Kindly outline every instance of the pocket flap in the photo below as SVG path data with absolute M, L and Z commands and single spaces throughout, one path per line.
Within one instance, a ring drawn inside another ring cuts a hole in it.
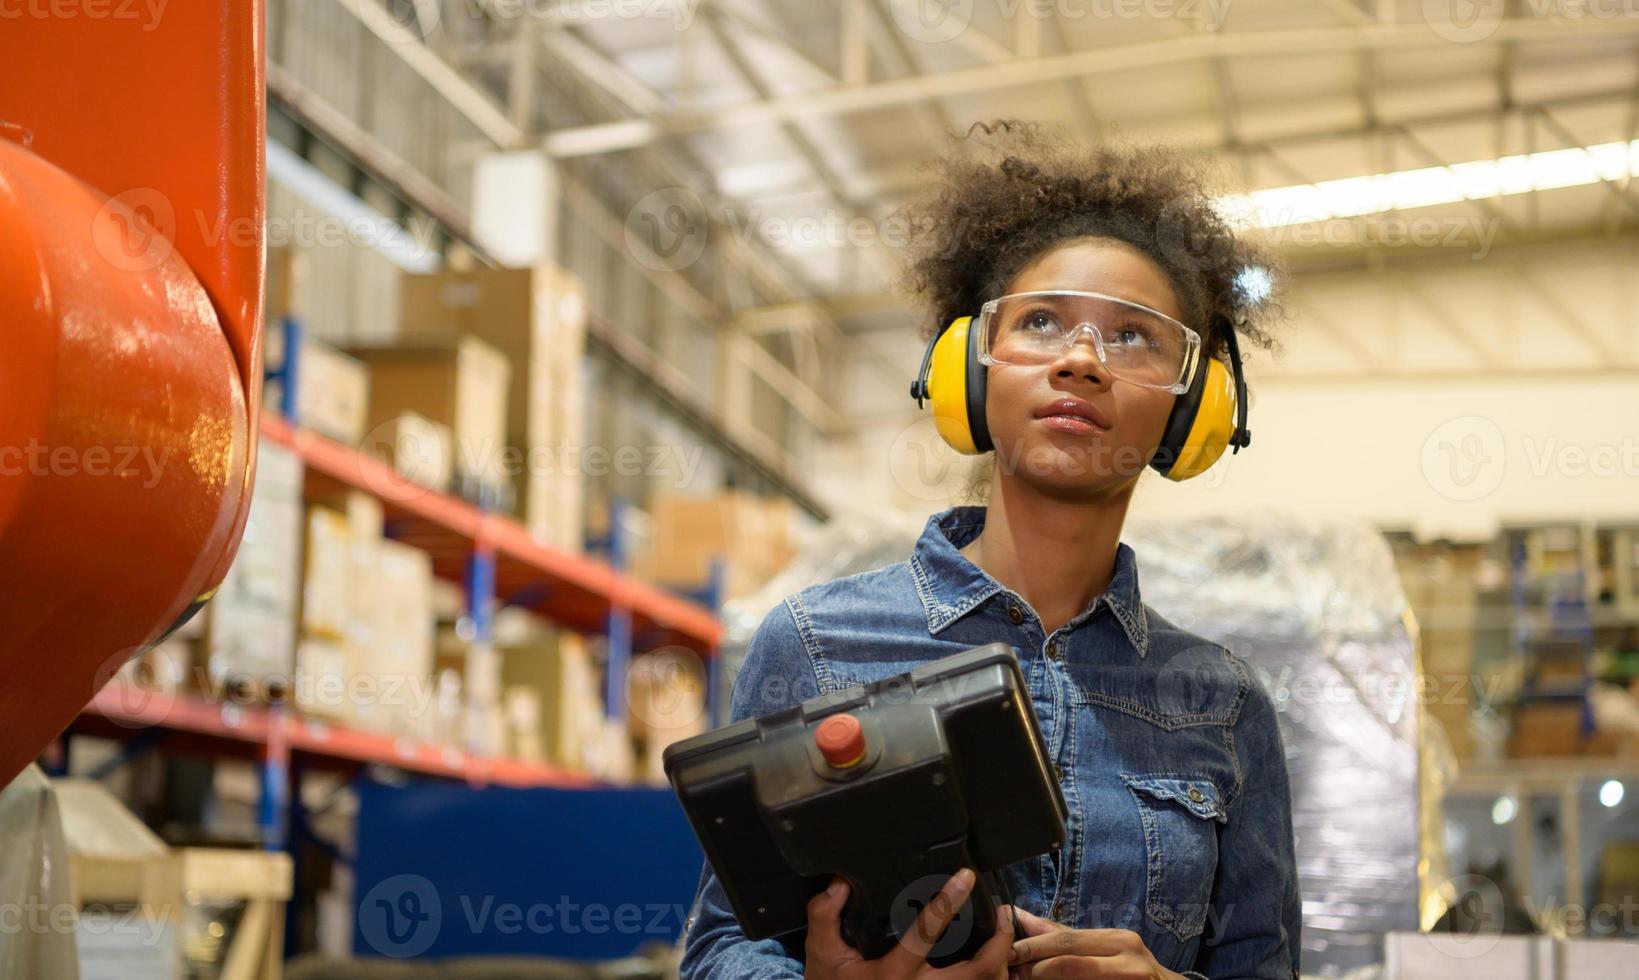
M 1227 822 L 1227 813 L 1223 808 L 1221 796 L 1215 784 L 1208 779 L 1170 776 L 1137 775 L 1122 773 L 1122 779 L 1132 788 L 1156 799 L 1178 803 L 1194 815 L 1204 819 L 1215 819 L 1221 823 Z

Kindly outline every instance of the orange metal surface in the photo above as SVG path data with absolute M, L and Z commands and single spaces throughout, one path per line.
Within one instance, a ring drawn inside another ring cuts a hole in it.
M 0 703 L 0 786 L 7 782 L 62 729 L 123 661 L 159 635 L 194 599 L 220 581 L 242 530 L 254 453 L 255 410 L 260 397 L 265 125 L 262 4 L 256 0 L 192 0 L 158 6 L 154 18 L 122 16 L 123 5 L 21 4 L 0 32 L 0 121 L 32 135 L 29 145 L 0 137 Z

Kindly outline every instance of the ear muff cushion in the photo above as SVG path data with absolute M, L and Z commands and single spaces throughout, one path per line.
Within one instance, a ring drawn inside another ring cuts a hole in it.
M 1169 419 L 1161 447 L 1152 463 L 1168 479 L 1180 481 L 1196 476 L 1210 468 L 1224 452 L 1235 426 L 1235 388 L 1232 374 L 1228 367 L 1216 359 L 1207 359 L 1205 371 L 1199 373 L 1189 392 L 1179 398 Z
M 931 404 L 937 430 L 944 441 L 959 453 L 973 455 L 982 452 L 975 441 L 970 419 L 970 383 L 973 378 L 968 366 L 970 316 L 955 320 L 934 342 L 927 375 L 927 396 Z M 983 390 L 978 391 L 981 424 Z
M 965 318 L 967 322 L 965 329 L 968 339 L 965 361 L 966 375 L 967 414 L 970 434 L 977 453 L 993 450 L 993 444 L 989 433 L 986 409 L 988 368 L 979 358 L 981 336 L 977 330 L 972 330 L 973 318 Z

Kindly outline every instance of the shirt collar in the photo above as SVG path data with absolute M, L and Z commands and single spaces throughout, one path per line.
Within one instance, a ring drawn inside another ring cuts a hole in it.
M 910 564 L 925 611 L 930 632 L 936 634 L 993 596 L 1006 590 L 999 582 L 958 551 L 978 536 L 985 524 L 985 507 L 969 505 L 950 508 L 931 515 L 915 546 Z M 1118 543 L 1114 574 L 1107 590 L 1069 622 L 1075 626 L 1091 616 L 1101 603 L 1108 606 L 1141 658 L 1147 653 L 1147 621 L 1139 592 L 1135 551 L 1126 543 Z

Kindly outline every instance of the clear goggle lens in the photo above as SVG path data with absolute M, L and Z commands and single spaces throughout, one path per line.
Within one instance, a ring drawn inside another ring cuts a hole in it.
M 986 303 L 981 314 L 982 359 L 986 364 L 1041 365 L 1057 360 L 1074 342 L 1090 341 L 1098 357 L 1112 376 L 1140 386 L 1166 389 L 1178 393 L 1187 390 L 1199 348 L 1199 335 L 1182 323 L 1145 306 L 1103 294 L 1061 291 L 1010 294 Z

